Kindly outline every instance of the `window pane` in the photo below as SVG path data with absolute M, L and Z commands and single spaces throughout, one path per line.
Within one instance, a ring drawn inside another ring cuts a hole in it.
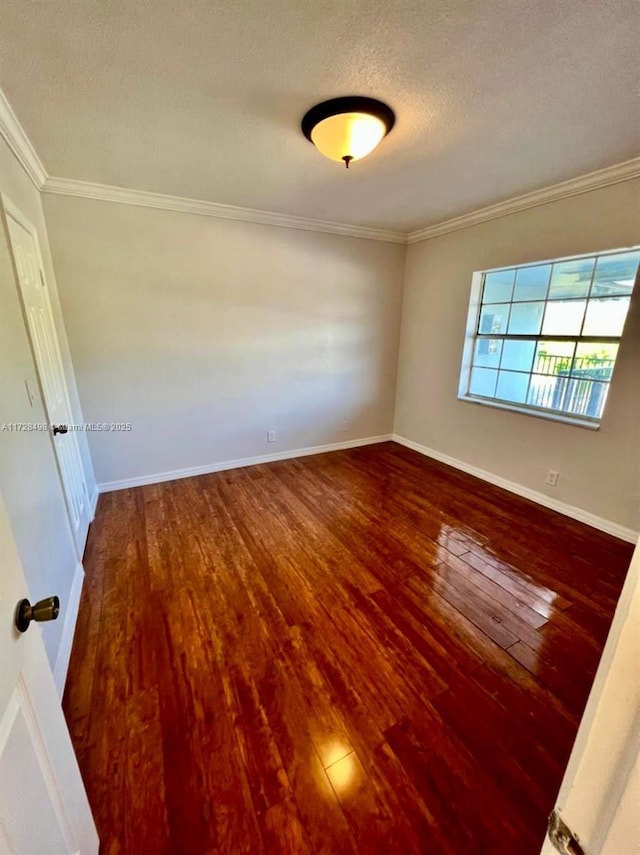
M 621 336 L 630 302 L 630 297 L 615 297 L 590 300 L 588 304 L 583 332 L 584 335 Z
M 553 300 L 584 297 L 588 296 L 593 271 L 595 258 L 581 259 L 554 264 L 551 279 L 548 298 Z
M 608 392 L 609 384 L 586 379 L 570 378 L 567 382 L 567 388 L 563 406 L 563 410 L 568 413 L 596 418 L 601 417 Z
M 513 284 L 515 275 L 515 269 L 503 271 L 497 271 L 486 274 L 482 302 L 485 303 L 496 303 L 510 301 L 513 288 Z
M 496 392 L 496 398 L 520 403 L 526 402 L 529 379 L 529 374 L 518 373 L 500 370 L 499 374 Z
M 502 351 L 503 344 L 502 340 L 496 339 L 479 339 L 476 341 L 473 364 L 477 366 L 498 368 Z
M 504 341 L 501 368 L 506 369 L 524 371 L 530 371 L 532 364 L 535 347 L 535 342 L 525 341 Z
M 515 288 L 513 299 L 515 301 L 524 301 L 543 300 L 546 296 L 551 270 L 551 265 L 539 265 L 532 267 L 527 267 L 517 270 Z
M 488 306 L 482 308 L 479 325 L 479 333 L 489 334 L 494 333 L 505 333 L 507 328 L 507 323 L 509 315 L 509 304 L 496 304 Z
M 565 412 L 572 415 L 596 418 L 601 418 L 608 392 L 609 384 L 584 378 L 577 378 L 565 376 L 547 376 L 532 374 L 527 401 L 529 405 Z
M 512 304 L 508 330 L 509 334 L 530 334 L 534 335 L 539 334 L 545 305 L 544 301 L 543 302 L 528 303 Z
M 534 406 L 558 410 L 562 409 L 562 405 L 568 381 L 569 378 L 555 375 L 544 375 L 532 374 L 530 382 L 529 391 L 527 399 L 527 403 Z
M 536 373 L 550 375 L 567 375 L 571 370 L 575 348 L 575 342 L 565 342 L 543 341 L 538 343 L 536 353 L 536 357 L 533 369 Z
M 498 371 L 484 368 L 472 368 L 470 387 L 469 391 L 471 394 L 489 397 L 493 397 L 495 392 L 497 376 Z
M 575 359 L 572 369 L 572 375 L 578 377 L 584 377 L 601 381 L 607 381 L 611 379 L 619 345 L 601 342 L 599 343 L 581 343 L 577 346 Z
M 630 295 L 633 289 L 634 282 L 640 260 L 640 251 L 636 251 L 600 257 L 597 262 L 592 292 L 592 296 L 623 295 Z
M 598 420 L 602 415 L 634 286 L 639 277 L 640 247 L 606 254 L 525 265 L 483 273 L 483 290 L 467 393 L 481 399 L 493 399 L 516 409 L 522 404 L 580 418 Z M 475 293 L 469 315 L 476 311 Z
M 547 303 L 542 330 L 542 335 L 579 335 L 587 301 L 581 300 Z

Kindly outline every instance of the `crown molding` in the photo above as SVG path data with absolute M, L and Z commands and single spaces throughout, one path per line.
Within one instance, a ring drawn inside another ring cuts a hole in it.
M 230 220 L 359 238 L 401 244 L 406 244 L 406 234 L 397 232 L 314 219 L 222 204 L 206 201 L 149 192 L 62 178 L 48 177 L 42 188 L 44 192 L 50 193 L 173 211 Z
M 633 159 L 474 211 L 406 234 L 398 232 L 332 222 L 227 205 L 212 202 L 69 179 L 49 177 L 39 186 L 44 192 L 140 206 L 273 226 L 319 232 L 400 244 L 414 244 L 485 222 L 552 202 L 640 177 L 640 156 Z
M 0 90 L 0 134 L 19 161 L 29 177 L 38 189 L 41 189 L 48 175 L 32 144 L 1 89 Z
M 409 233 L 406 240 L 409 245 L 424 241 L 488 221 L 576 195 L 640 177 L 640 156 L 636 158 L 535 191 L 494 204 L 445 221 L 440 222 Z
M 503 201 L 408 233 L 366 227 L 234 206 L 212 202 L 131 189 L 77 180 L 49 176 L 42 162 L 4 94 L 0 88 L 0 133 L 38 190 L 50 193 L 180 212 L 231 220 L 401 244 L 414 244 L 544 204 L 640 177 L 640 156 L 633 159 L 526 194 Z

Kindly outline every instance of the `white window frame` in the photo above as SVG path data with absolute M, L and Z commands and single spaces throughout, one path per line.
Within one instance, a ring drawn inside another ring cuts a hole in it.
M 608 398 L 600 418 L 572 414 L 521 403 L 509 402 L 498 399 L 473 395 L 469 392 L 475 345 L 478 337 L 477 332 L 482 304 L 482 300 L 485 275 L 489 273 L 555 263 L 578 260 L 584 258 L 599 257 L 637 251 L 640 247 L 640 246 L 624 247 L 536 261 L 512 264 L 497 268 L 490 268 L 473 272 L 458 392 L 458 400 L 474 404 L 523 414 L 552 421 L 564 423 L 592 430 L 598 430 L 604 417 Z M 624 331 L 618 336 L 566 336 L 567 340 L 587 341 L 609 341 L 620 344 Z M 549 336 L 538 336 L 556 341 L 565 337 L 553 334 Z M 510 337 L 505 334 L 495 336 L 503 341 L 508 338 L 516 340 L 517 336 Z M 636 286 L 640 273 L 640 267 L 636 277 Z M 534 336 L 522 336 L 530 340 Z

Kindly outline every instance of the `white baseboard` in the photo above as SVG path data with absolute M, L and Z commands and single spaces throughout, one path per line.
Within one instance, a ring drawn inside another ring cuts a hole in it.
M 152 474 L 98 484 L 98 489 L 100 493 L 159 483 L 221 471 L 324 453 L 370 445 L 392 440 L 391 434 L 377 436 L 369 437 L 304 448 L 258 456 L 224 461 L 195 467 Z
M 75 630 L 84 578 L 84 568 L 78 561 L 67 603 L 63 603 L 64 625 L 54 669 L 54 680 L 60 699 L 62 697 L 64 690 Z
M 100 491 L 98 485 L 97 485 L 90 499 L 90 518 L 92 522 L 95 516 Z
M 631 543 L 637 543 L 640 533 L 582 509 L 557 500 L 544 494 L 496 475 L 487 471 L 415 442 L 397 434 L 392 434 L 392 440 L 419 453 L 455 468 L 522 497 Z

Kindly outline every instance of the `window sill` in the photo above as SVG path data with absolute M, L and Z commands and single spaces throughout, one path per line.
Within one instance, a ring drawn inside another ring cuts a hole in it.
M 547 420 L 571 425 L 592 430 L 599 430 L 601 422 L 589 420 L 585 420 L 580 418 L 554 412 L 547 412 L 515 404 L 511 404 L 491 399 L 487 399 L 465 395 L 458 395 L 458 400 L 466 402 L 522 414 Z

